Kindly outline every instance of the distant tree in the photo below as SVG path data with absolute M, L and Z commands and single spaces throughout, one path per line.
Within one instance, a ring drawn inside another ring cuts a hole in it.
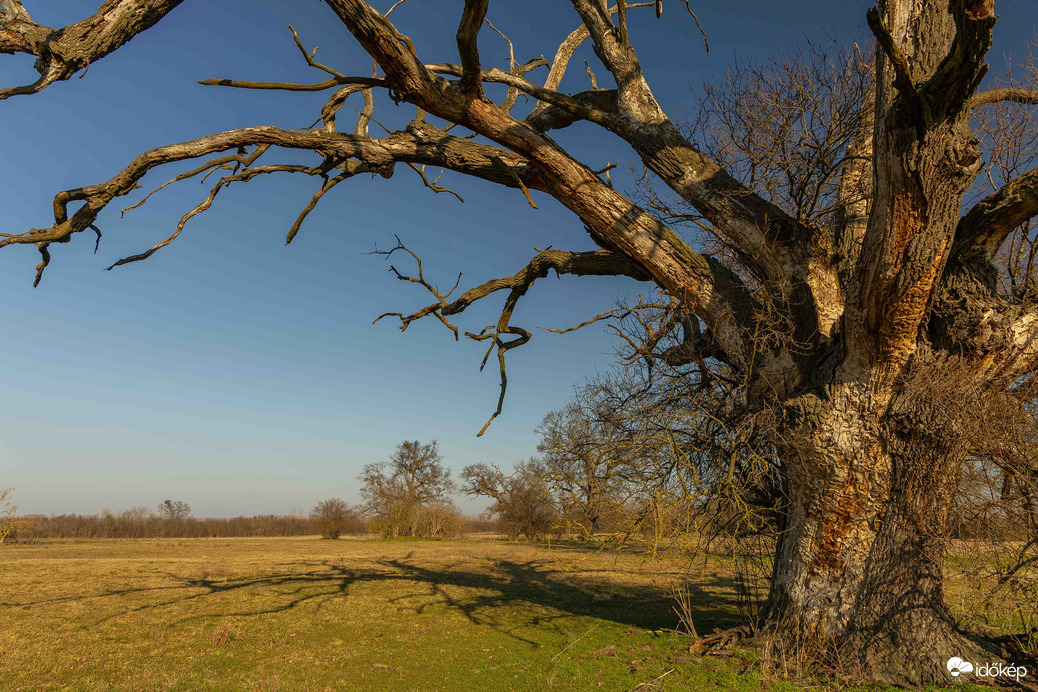
M 602 530 L 608 530 L 606 519 L 616 512 L 620 487 L 620 472 L 626 464 L 626 451 L 623 438 L 609 419 L 609 412 L 601 410 L 603 402 L 588 393 L 593 389 L 588 388 L 580 391 L 575 399 L 562 408 L 548 413 L 536 431 L 542 435 L 537 449 L 543 455 L 546 477 L 572 529 L 578 537 L 589 538 Z
M 158 516 L 163 519 L 171 521 L 176 520 L 185 520 L 191 516 L 191 510 L 188 504 L 182 501 L 175 501 L 168 499 L 158 505 Z
M 158 523 L 155 513 L 149 507 L 136 505 L 119 513 L 117 520 L 117 536 L 124 537 L 141 538 L 147 535 L 149 524 Z
M 343 500 L 336 498 L 332 498 L 320 502 L 313 508 L 311 515 L 323 539 L 337 540 L 341 534 L 359 532 L 362 524 L 358 511 Z
M 562 520 L 547 481 L 547 471 L 543 463 L 532 459 L 526 462 L 517 462 L 511 475 L 506 475 L 496 466 L 483 463 L 467 466 L 462 472 L 463 485 L 460 490 L 469 495 L 488 497 L 493 501 L 486 514 L 498 517 L 505 532 L 513 539 L 523 536 L 532 540 L 539 540 L 560 531 Z
M 367 464 L 359 477 L 365 512 L 373 517 L 372 528 L 386 537 L 413 536 L 439 537 L 460 533 L 461 517 L 450 498 L 455 486 L 439 452 L 437 441 L 424 445 L 417 440 L 401 442 L 387 461 Z
M 140 505 L 135 505 L 124 511 L 120 515 L 123 520 L 134 522 L 143 522 L 155 517 L 155 513 L 148 507 Z
M 17 506 L 12 503 L 9 496 L 13 492 L 13 488 L 0 488 L 0 544 L 11 542 L 15 539 L 20 531 L 24 531 L 32 526 L 31 522 L 23 518 L 17 517 Z

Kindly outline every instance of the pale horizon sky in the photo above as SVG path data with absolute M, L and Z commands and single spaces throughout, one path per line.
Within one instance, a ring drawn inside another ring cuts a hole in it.
M 421 289 L 393 278 L 384 259 L 363 253 L 394 244 L 394 233 L 423 257 L 427 277 L 444 287 L 463 271 L 461 290 L 519 269 L 541 248 L 594 249 L 579 221 L 554 200 L 534 192 L 540 210 L 530 209 L 521 193 L 446 173 L 442 181 L 466 200 L 427 191 L 411 170 L 399 165 L 392 179 L 345 181 L 309 216 L 292 246 L 284 247 L 284 234 L 317 185 L 311 178 L 282 176 L 233 186 L 221 193 L 209 211 L 191 220 L 178 240 L 143 263 L 101 271 L 119 258 L 145 249 L 174 231 L 178 219 L 209 192 L 195 180 L 173 184 L 121 219 L 119 209 L 140 200 L 142 191 L 118 201 L 98 219 L 104 237 L 95 256 L 93 235 L 51 247 L 52 261 L 38 289 L 30 287 L 38 255 L 32 246 L 0 249 L 0 355 L 0 487 L 15 487 L 12 498 L 23 513 L 94 513 L 174 499 L 188 502 L 197 517 L 305 512 L 328 496 L 357 501 L 357 475 L 364 464 L 385 459 L 402 439 L 437 440 L 455 476 L 466 464 L 486 462 L 507 466 L 536 454 L 536 427 L 547 412 L 563 405 L 575 385 L 609 367 L 616 344 L 600 325 L 562 336 L 536 328 L 571 326 L 651 287 L 624 278 L 542 278 L 517 308 L 513 323 L 535 332 L 530 344 L 508 353 L 509 389 L 503 412 L 481 439 L 475 436 L 495 407 L 499 384 L 493 361 L 479 374 L 483 345 L 454 339 L 435 319 L 414 324 L 402 335 L 390 319 L 370 324 L 383 311 L 410 312 L 430 302 Z M 370 74 L 371 61 L 323 3 L 187 0 L 158 25 L 78 76 L 35 95 L 0 102 L 5 165 L 0 168 L 1 233 L 51 225 L 51 201 L 55 192 L 104 181 L 148 148 L 237 127 L 268 124 L 301 129 L 315 120 L 328 93 L 277 93 L 205 87 L 194 82 L 211 77 L 318 82 L 324 74 L 305 66 L 285 25 L 293 23 L 306 47 L 320 46 L 318 59 L 348 74 Z M 631 13 L 631 36 L 655 92 L 672 117 L 681 118 L 701 80 L 720 76 L 736 60 L 766 59 L 791 51 L 806 38 L 843 45 L 865 38 L 865 1 L 781 3 L 733 0 L 726 3 L 692 3 L 710 39 L 710 55 L 682 2 L 668 2 L 662 21 L 649 12 Z M 579 21 L 567 2 L 491 3 L 488 17 L 515 42 L 518 60 L 553 55 L 558 43 Z M 427 62 L 457 62 L 454 36 L 462 2 L 409 0 L 392 17 Z M 612 178 L 620 189 L 630 188 L 637 157 L 614 138 L 585 123 L 552 135 L 590 165 L 619 164 Z M 1035 3 L 999 1 L 992 74 L 1004 72 L 1003 54 L 1022 55 L 1038 21 Z M 26 3 L 34 20 L 56 26 L 82 19 L 99 2 Z M 604 86 L 607 75 L 586 45 L 571 64 L 563 89 L 587 89 L 586 57 Z M 495 321 L 504 295 L 471 307 L 456 323 L 474 332 Z M 0 56 L 2 86 L 32 82 L 36 77 L 26 56 Z M 479 40 L 485 66 L 506 66 L 507 46 L 487 28 Z M 381 97 L 376 116 L 390 127 L 402 127 L 414 110 Z M 147 191 L 195 164 L 156 170 L 143 180 Z M 352 127 L 350 102 L 339 115 L 340 130 Z M 279 153 L 271 159 L 311 163 L 312 157 Z M 458 498 L 464 512 L 478 512 L 483 503 Z

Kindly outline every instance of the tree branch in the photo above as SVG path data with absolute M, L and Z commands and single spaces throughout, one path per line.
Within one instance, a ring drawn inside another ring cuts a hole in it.
M 17 22 L 31 22 L 30 14 L 23 8 L 21 0 L 0 0 L 0 23 L 7 24 Z
M 866 12 L 867 24 L 875 37 L 880 48 L 889 60 L 894 73 L 893 85 L 901 96 L 913 119 L 917 124 L 917 129 L 921 134 L 932 121 L 932 116 L 929 106 L 921 96 L 912 77 L 910 67 L 907 60 L 898 47 L 890 33 L 882 21 L 878 7 L 872 7 Z
M 1006 87 L 990 89 L 976 94 L 970 99 L 968 106 L 970 109 L 1001 102 L 1014 102 L 1029 105 L 1038 104 L 1038 91 L 1021 88 Z
M 965 261 L 969 258 L 978 258 L 986 262 L 991 261 L 1006 238 L 1016 227 L 1038 214 L 1038 168 L 1019 176 L 1008 182 L 996 192 L 982 199 L 962 217 L 958 225 L 952 252 L 953 256 Z
M 98 215 L 114 198 L 125 195 L 138 187 L 138 182 L 149 170 L 165 164 L 251 146 L 270 146 L 313 151 L 324 156 L 326 161 L 349 168 L 350 161 L 360 162 L 364 167 L 353 170 L 380 172 L 388 176 L 395 162 L 426 164 L 450 169 L 510 187 L 526 186 L 541 190 L 544 184 L 538 172 L 525 160 L 509 151 L 452 136 L 426 123 L 415 121 L 405 130 L 380 139 L 325 131 L 296 132 L 272 127 L 254 127 L 220 133 L 147 151 L 137 157 L 122 171 L 106 182 L 59 193 L 54 199 L 54 226 L 0 237 L 0 248 L 9 245 L 66 242 L 76 233 L 91 229 Z M 331 170 L 327 163 L 323 166 L 283 166 L 262 169 L 248 168 L 225 182 L 245 181 L 261 173 L 288 170 L 316 175 Z M 204 164 L 174 181 L 233 162 L 247 166 L 251 163 L 234 156 Z M 67 209 L 68 203 L 79 201 L 84 203 L 70 218 Z
M 478 35 L 485 18 L 489 0 L 465 0 L 465 5 L 456 35 L 456 39 L 462 66 L 462 74 L 460 82 L 460 86 L 462 93 L 472 97 L 480 97 L 482 93 L 480 82 L 480 61 L 477 44 Z
M 155 24 L 183 0 L 106 0 L 91 17 L 57 30 L 32 22 L 18 0 L 3 0 L 0 30 L 0 54 L 24 53 L 37 56 L 35 67 L 41 77 L 31 85 L 0 89 L 0 101 L 12 96 L 36 93 L 55 82 L 69 79 L 74 73 L 109 54 Z
M 599 246 L 627 256 L 648 270 L 660 284 L 668 288 L 680 299 L 697 306 L 736 361 L 742 361 L 745 343 L 744 327 L 750 316 L 742 312 L 744 305 L 729 301 L 731 297 L 715 287 L 710 261 L 693 251 L 678 235 L 602 181 L 585 166 L 571 157 L 553 141 L 484 100 L 466 98 L 420 63 L 414 54 L 402 48 L 394 30 L 383 17 L 359 0 L 328 0 L 343 21 L 365 49 L 376 58 L 389 79 L 397 85 L 403 98 L 437 116 L 466 127 L 519 154 L 542 172 L 546 191 L 579 216 Z M 519 79 L 500 70 L 502 78 Z
M 608 17 L 609 13 L 598 0 L 571 0 L 593 41 L 596 54 L 617 81 L 617 115 L 600 119 L 601 124 L 626 141 L 640 156 L 644 164 L 657 175 L 676 193 L 700 212 L 731 245 L 742 265 L 782 293 L 791 294 L 795 284 L 807 283 L 816 314 L 827 311 L 822 304 L 831 293 L 828 287 L 836 281 L 826 256 L 812 247 L 813 231 L 792 218 L 784 210 L 753 193 L 735 179 L 714 160 L 694 147 L 666 116 L 644 78 L 639 60 L 633 48 L 620 42 Z
M 997 19 L 991 2 L 977 2 L 973 0 L 950 0 L 949 9 L 955 24 L 955 36 L 948 54 L 932 77 L 921 86 L 921 95 L 934 111 L 934 115 L 949 118 L 954 117 L 972 105 L 971 100 L 989 68 L 985 60 L 993 39 L 993 29 Z
M 625 256 L 604 250 L 584 252 L 568 252 L 548 249 L 539 252 L 527 265 L 511 276 L 491 280 L 469 290 L 452 302 L 447 301 L 454 289 L 444 295 L 424 277 L 421 259 L 412 251 L 400 243 L 398 237 L 397 246 L 388 251 L 374 251 L 387 257 L 402 249 L 415 260 L 418 270 L 418 277 L 401 274 L 393 265 L 390 269 L 399 279 L 422 285 L 437 301 L 407 316 L 401 313 L 386 313 L 376 318 L 374 323 L 386 317 L 398 317 L 402 332 L 414 321 L 433 314 L 458 337 L 458 328 L 446 318 L 461 313 L 471 304 L 498 291 L 509 290 L 508 294 L 496 324 L 486 327 L 477 333 L 465 332 L 466 337 L 478 341 L 489 341 L 490 345 L 485 353 L 480 370 L 484 367 L 496 347 L 498 357 L 500 380 L 500 392 L 496 410 L 476 436 L 481 436 L 501 412 L 507 388 L 506 351 L 526 344 L 532 336 L 530 332 L 510 323 L 514 308 L 537 279 L 546 277 L 553 269 L 557 275 L 568 274 L 579 276 L 627 276 L 649 282 L 654 278 L 641 267 Z M 516 337 L 509 340 L 503 339 L 507 334 Z
M 325 0 L 383 71 L 391 97 L 417 105 L 420 116 L 404 130 L 380 139 L 327 131 L 340 102 L 335 95 L 326 106 L 326 130 L 298 132 L 269 127 L 244 128 L 144 152 L 120 173 L 104 183 L 61 193 L 55 201 L 55 225 L 0 239 L 0 245 L 35 243 L 46 259 L 47 244 L 66 241 L 75 233 L 92 228 L 97 215 L 116 197 L 129 193 L 149 170 L 163 164 L 248 146 L 273 146 L 317 152 L 325 159 L 321 166 L 246 167 L 219 180 L 209 197 L 181 221 L 205 210 L 220 189 L 230 182 L 244 181 L 263 172 L 290 171 L 324 176 L 337 167 L 348 173 L 362 169 L 391 177 L 395 162 L 442 167 L 522 190 L 532 204 L 531 189 L 548 193 L 578 216 L 596 244 L 640 275 L 651 278 L 702 318 L 733 365 L 747 372 L 754 369 L 753 325 L 756 315 L 752 297 L 737 276 L 714 259 L 697 254 L 675 232 L 600 179 L 596 173 L 564 151 L 557 143 L 487 100 L 464 93 L 459 84 L 438 76 L 418 59 L 412 42 L 363 0 Z M 519 75 L 499 70 L 480 71 L 471 49 L 475 36 L 463 29 L 461 81 L 490 75 L 506 84 L 532 92 L 555 105 L 593 113 L 593 109 L 577 100 L 530 84 Z M 526 278 L 508 283 L 509 297 L 499 322 L 469 337 L 492 342 L 487 355 L 496 347 L 502 369 L 502 397 L 505 388 L 503 353 L 529 339 L 529 333 L 509 323 L 511 310 L 533 279 Z M 423 111 L 467 128 L 501 146 L 491 146 L 452 136 L 423 121 Z M 757 227 L 776 228 L 763 213 L 742 215 L 750 230 L 771 242 Z M 727 207 L 746 205 L 744 200 L 731 200 L 715 189 L 711 210 L 724 217 Z M 289 240 L 306 213 L 341 176 L 323 185 L 294 225 Z M 658 149 L 656 160 L 682 167 L 685 161 L 670 159 Z M 472 3 L 473 13 L 463 24 L 473 23 L 483 3 Z M 65 209 L 70 201 L 84 202 L 70 217 Z M 441 318 L 450 313 L 439 301 L 432 311 Z M 454 301 L 459 311 L 475 294 Z M 687 145 L 666 119 L 661 124 Z M 651 146 L 666 148 L 674 143 L 665 139 Z M 334 79 L 350 79 L 333 71 Z M 175 234 L 154 249 L 172 241 Z M 634 130 L 645 122 L 633 122 Z
M 199 85 L 216 86 L 222 86 L 247 89 L 297 91 L 321 91 L 339 85 L 353 85 L 365 87 L 379 86 L 389 87 L 385 80 L 375 78 L 351 77 L 334 78 L 334 77 L 323 82 L 309 84 L 270 82 L 259 82 L 225 79 L 209 79 L 198 81 Z

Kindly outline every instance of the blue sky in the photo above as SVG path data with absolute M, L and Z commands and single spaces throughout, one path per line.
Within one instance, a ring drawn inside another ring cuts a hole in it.
M 95 256 L 91 236 L 52 248 L 53 261 L 38 289 L 31 288 L 36 249 L 15 247 L 0 251 L 0 402 L 0 487 L 13 486 L 22 512 L 87 513 L 180 499 L 202 517 L 306 510 L 330 495 L 355 501 L 360 466 L 384 459 L 401 439 L 437 440 L 451 469 L 483 461 L 506 465 L 536 453 L 536 427 L 546 412 L 563 404 L 575 384 L 609 366 L 615 344 L 599 326 L 559 337 L 538 329 L 529 345 L 509 353 L 509 392 L 503 413 L 482 438 L 474 437 L 497 403 L 496 369 L 478 373 L 482 345 L 455 341 L 438 322 L 415 323 L 404 335 L 388 320 L 370 325 L 383 311 L 411 311 L 427 303 L 427 294 L 390 276 L 385 260 L 362 253 L 392 245 L 394 233 L 423 257 L 427 276 L 443 286 L 463 271 L 462 288 L 518 270 L 539 248 L 592 249 L 578 221 L 557 203 L 539 194 L 535 212 L 518 193 L 446 173 L 443 180 L 466 200 L 430 193 L 408 169 L 400 166 L 392 180 L 351 180 L 327 195 L 289 248 L 283 236 L 316 187 L 312 179 L 283 177 L 258 180 L 223 191 L 210 211 L 192 220 L 176 242 L 147 261 L 103 272 L 114 260 L 145 249 L 171 232 L 180 216 L 204 198 L 208 189 L 191 180 L 167 188 L 122 219 L 117 209 L 140 199 L 138 192 L 99 217 L 105 236 Z M 48 224 L 53 193 L 105 180 L 145 149 L 235 127 L 266 124 L 295 128 L 310 125 L 327 95 L 229 90 L 194 84 L 209 77 L 322 82 L 322 73 L 306 68 L 284 25 L 293 23 L 307 47 L 320 46 L 318 59 L 346 73 L 368 74 L 370 61 L 323 3 L 188 0 L 158 25 L 71 81 L 0 103 L 4 165 L 0 167 L 0 231 L 11 233 Z M 863 37 L 866 1 L 692 3 L 710 38 L 710 56 L 681 2 L 669 2 L 661 22 L 647 12 L 631 14 L 631 34 L 658 97 L 674 118 L 691 105 L 694 88 L 738 59 L 776 56 L 810 38 L 844 44 Z M 629 280 L 552 278 L 539 281 L 517 310 L 512 323 L 528 328 L 570 326 L 648 287 Z M 488 16 L 516 44 L 518 60 L 551 55 L 578 20 L 567 2 L 533 2 L 492 2 Z M 411 0 L 393 15 L 427 62 L 457 61 L 453 36 L 462 2 Z M 590 164 L 620 163 L 613 180 L 623 188 L 633 153 L 590 126 L 575 126 L 557 138 Z M 992 71 L 1000 72 L 1003 53 L 1022 52 L 1038 18 L 1033 0 L 1002 1 Z M 25 1 L 34 20 L 58 26 L 90 14 L 98 3 Z M 3 86 L 33 81 L 32 59 L 0 55 Z M 459 326 L 475 331 L 496 319 L 500 298 L 468 309 Z M 484 29 L 479 42 L 484 64 L 504 65 L 506 46 L 495 33 Z M 381 99 L 376 116 L 392 128 L 401 126 L 414 112 Z M 562 87 L 587 88 L 582 59 L 596 65 L 593 53 L 582 51 Z M 155 171 L 143 181 L 149 190 L 186 168 Z M 349 103 L 340 115 L 341 128 L 349 121 Z

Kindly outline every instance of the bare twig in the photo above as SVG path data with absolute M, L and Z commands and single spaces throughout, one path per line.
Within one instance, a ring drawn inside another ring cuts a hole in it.
M 463 203 L 464 199 L 456 192 L 446 187 L 438 185 L 442 172 L 430 183 L 425 173 L 425 165 L 419 167 L 411 163 L 407 163 L 421 178 L 425 186 L 436 193 L 449 193 Z
M 602 623 L 596 623 L 582 635 L 575 640 L 569 644 L 554 656 L 551 658 L 552 662 L 589 634 L 596 629 Z

